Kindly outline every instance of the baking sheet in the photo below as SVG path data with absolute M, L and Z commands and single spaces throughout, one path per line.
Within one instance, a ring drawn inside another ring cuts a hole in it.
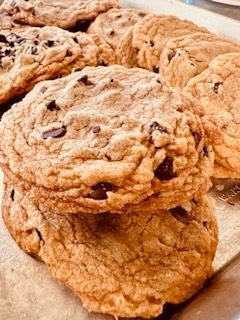
M 48 273 L 46 267 L 41 263 L 28 256 L 19 249 L 8 233 L 0 217 L 0 320 L 73 320 L 113 320 L 113 317 L 89 313 L 83 308 L 79 299 L 69 290 L 52 279 Z M 214 262 L 215 272 L 218 272 L 226 266 L 240 251 L 240 183 L 236 182 L 228 181 L 223 191 L 217 191 L 215 186 L 210 193 L 216 198 L 216 207 L 219 224 L 219 244 L 217 254 Z M 175 14 L 181 18 L 191 19 L 196 23 L 204 26 L 208 28 L 212 31 L 229 37 L 234 36 L 240 40 L 240 23 L 231 19 L 191 6 L 186 5 L 177 1 L 169 0 L 137 0 L 133 1 L 122 1 L 123 5 L 128 6 L 137 7 L 150 12 Z M 0 199 L 2 195 L 2 182 L 3 176 L 0 170 Z M 222 181 L 218 182 L 218 190 L 222 189 Z M 168 317 L 162 317 L 166 320 Z

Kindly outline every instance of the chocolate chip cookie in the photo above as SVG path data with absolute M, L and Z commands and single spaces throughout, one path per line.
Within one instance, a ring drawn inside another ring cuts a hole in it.
M 112 9 L 104 13 L 100 14 L 90 26 L 87 33 L 93 34 L 97 34 L 103 38 L 114 50 L 121 39 L 128 30 L 131 27 L 137 23 L 141 19 L 147 14 L 139 10 L 131 8 L 123 8 L 119 9 Z
M 12 236 L 23 250 L 43 261 L 47 266 L 53 277 L 73 290 L 81 299 L 85 307 L 90 311 L 112 314 L 116 317 L 135 317 L 139 316 L 149 318 L 158 316 L 167 302 L 177 304 L 187 299 L 197 292 L 212 273 L 212 262 L 215 254 L 217 242 L 217 228 L 212 199 L 205 197 L 193 202 L 189 203 L 189 212 L 180 206 L 169 211 L 160 211 L 121 215 L 107 214 L 96 215 L 62 216 L 46 211 L 41 212 L 36 205 L 25 196 L 23 190 L 14 187 L 7 181 L 4 195 L 3 214 L 6 225 Z
M 228 53 L 220 56 L 216 58 L 209 64 L 209 68 L 194 78 L 190 80 L 185 90 L 199 100 L 203 104 L 202 119 L 209 141 L 213 146 L 215 157 L 215 169 L 214 176 L 217 178 L 240 178 L 240 126 L 239 122 L 240 116 L 240 53 Z
M 197 32 L 208 32 L 205 28 L 201 28 L 192 22 L 187 20 L 181 20 L 174 16 L 157 15 L 149 14 L 138 22 L 134 27 L 133 34 L 132 44 L 133 48 L 137 50 L 137 57 L 138 65 L 143 68 L 156 72 L 160 71 L 159 70 L 159 64 L 160 56 L 168 40 L 172 38 L 179 37 L 184 35 L 191 34 Z
M 115 65 L 110 67 L 86 68 L 80 72 L 76 72 L 64 78 L 40 83 L 19 103 L 15 105 L 4 115 L 0 124 L 0 163 L 6 174 L 14 176 L 10 179 L 23 180 L 34 192 L 40 203 L 44 199 L 44 204 L 53 210 L 97 213 L 121 209 L 127 204 L 135 204 L 154 194 L 158 194 L 160 207 L 167 208 L 205 193 L 209 189 L 213 162 L 213 154 L 210 147 L 205 142 L 205 137 L 200 118 L 192 112 L 193 102 L 177 92 L 161 84 L 160 75 L 141 69 L 129 69 Z
M 189 80 L 207 69 L 210 62 L 212 60 L 219 55 L 234 52 L 240 52 L 240 45 L 229 40 L 212 34 L 202 33 L 195 33 L 193 34 L 184 36 L 179 38 L 171 39 L 167 44 L 161 55 L 160 64 L 160 71 L 168 85 L 180 88 L 182 88 L 186 86 Z
M 100 13 L 119 6 L 119 0 L 65 0 L 60 2 L 57 0 L 50 0 L 46 1 L 38 0 L 4 0 L 1 9 L 11 15 L 14 21 L 17 21 L 34 26 L 57 26 L 66 29 L 73 27 L 80 21 L 92 20 Z
M 0 89 L 0 105 L 17 96 L 30 91 L 35 84 L 43 80 L 55 77 L 66 69 L 75 67 L 82 68 L 88 65 L 97 65 L 97 46 L 91 36 L 83 33 L 74 34 L 56 27 L 46 27 L 42 28 L 28 28 L 27 30 L 19 32 L 15 31 L 2 31 L 0 35 L 0 80 L 1 84 Z

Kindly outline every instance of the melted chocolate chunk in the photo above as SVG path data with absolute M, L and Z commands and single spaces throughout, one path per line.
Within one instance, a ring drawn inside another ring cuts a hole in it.
M 15 190 L 13 188 L 10 195 L 12 201 L 14 201 Z
M 56 105 L 56 101 L 54 100 L 52 101 L 50 101 L 46 106 L 49 111 L 60 110 L 60 108 Z
M 189 216 L 188 218 L 187 211 L 185 209 L 180 206 L 176 206 L 178 207 L 169 210 L 173 217 L 181 222 L 186 223 L 189 221 Z
M 115 17 L 117 18 L 121 18 L 123 16 L 120 14 Z
M 54 46 L 54 41 L 52 40 L 48 40 L 46 43 L 47 46 L 50 47 L 50 48 Z
M 218 90 L 219 86 L 223 84 L 222 82 L 216 82 L 214 85 L 213 92 L 214 90 L 214 93 L 218 94 Z
M 108 66 L 108 64 L 102 59 L 100 59 L 99 62 L 99 66 Z
M 66 56 L 69 57 L 73 55 L 73 53 L 69 50 L 66 51 Z
M 203 152 L 204 156 L 208 157 L 209 153 L 208 149 L 205 145 L 203 148 Z
M 169 62 L 176 56 L 176 51 L 174 51 L 168 54 L 168 58 Z
M 78 44 L 78 40 L 77 37 L 75 37 L 73 38 L 74 42 Z
M 99 126 L 95 126 L 92 130 L 93 133 L 96 134 L 100 132 L 101 131 L 101 127 Z
M 41 233 L 38 229 L 35 228 L 35 230 L 38 236 L 40 241 L 44 241 Z
M 107 199 L 107 192 L 112 191 L 113 188 L 111 184 L 107 183 L 100 183 L 98 184 L 91 189 L 94 190 L 90 193 L 89 197 L 95 200 L 103 200 Z
M 35 46 L 31 48 L 31 54 L 33 55 L 37 55 L 38 53 L 38 51 L 37 46 L 36 48 Z
M 115 33 L 116 32 L 112 29 L 109 34 L 111 35 L 109 36 L 113 36 Z
M 82 77 L 78 79 L 78 82 L 81 82 L 85 84 L 86 85 L 93 85 L 93 83 L 92 82 L 88 80 L 88 76 L 87 75 L 83 75 Z
M 173 170 L 173 160 L 171 157 L 167 156 L 166 157 L 163 161 L 157 168 L 154 172 L 155 177 L 159 179 L 159 180 L 166 181 L 171 180 L 171 179 L 176 177 L 176 175 Z
M 49 138 L 59 138 L 63 137 L 66 133 L 67 131 L 65 126 L 62 127 L 58 129 L 54 129 L 50 131 L 43 133 L 42 137 L 43 137 L 44 141 L 45 140 Z
M 156 130 L 160 131 L 162 133 L 167 133 L 166 129 L 161 126 L 157 121 L 155 121 L 150 125 L 149 132 L 151 134 Z
M 8 41 L 6 37 L 4 35 L 0 34 L 0 42 L 4 43 L 8 43 Z
M 159 73 L 160 68 L 158 67 L 160 66 L 154 66 L 153 69 L 154 74 L 155 73 Z
M 154 41 L 153 40 L 149 40 L 151 41 L 149 42 L 151 47 L 155 46 L 154 45 Z

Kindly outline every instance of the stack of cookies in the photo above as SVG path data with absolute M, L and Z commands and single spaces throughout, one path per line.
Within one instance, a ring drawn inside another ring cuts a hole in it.
M 180 303 L 195 294 L 212 274 L 212 266 L 217 244 L 217 225 L 214 213 L 214 202 L 207 194 L 211 184 L 211 175 L 236 175 L 240 172 L 239 149 L 234 134 L 240 139 L 237 118 L 240 82 L 240 48 L 238 44 L 217 36 L 191 22 L 168 16 L 147 14 L 138 10 L 127 8 L 120 9 L 117 1 L 78 0 L 63 2 L 51 0 L 50 7 L 39 1 L 5 0 L 1 8 L 0 61 L 1 65 L 0 106 L 11 105 L 11 109 L 4 114 L 0 123 L 0 164 L 5 174 L 5 185 L 2 209 L 3 217 L 9 232 L 23 250 L 45 263 L 53 277 L 72 289 L 80 298 L 89 311 L 107 313 L 117 317 L 138 317 L 151 318 L 161 314 L 166 303 Z M 19 99 L 13 106 L 12 99 Z

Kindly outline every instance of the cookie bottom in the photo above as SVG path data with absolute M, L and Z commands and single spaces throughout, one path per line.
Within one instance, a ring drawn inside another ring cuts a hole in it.
M 178 207 L 170 211 L 156 211 L 117 215 L 111 214 L 89 215 L 76 215 L 61 216 L 47 211 L 41 212 L 36 205 L 26 197 L 22 190 L 11 185 L 10 181 L 5 181 L 5 186 L 3 202 L 3 217 L 6 225 L 11 235 L 22 249 L 41 260 L 46 264 L 53 277 L 72 289 L 81 299 L 85 307 L 90 311 L 100 312 L 110 314 L 116 317 L 141 317 L 148 318 L 155 317 L 161 314 L 165 303 L 180 303 L 195 294 L 212 274 L 212 262 L 216 251 L 217 241 L 217 225 L 214 213 L 214 204 L 212 198 L 204 197 L 197 202 L 189 202 L 189 208 Z

